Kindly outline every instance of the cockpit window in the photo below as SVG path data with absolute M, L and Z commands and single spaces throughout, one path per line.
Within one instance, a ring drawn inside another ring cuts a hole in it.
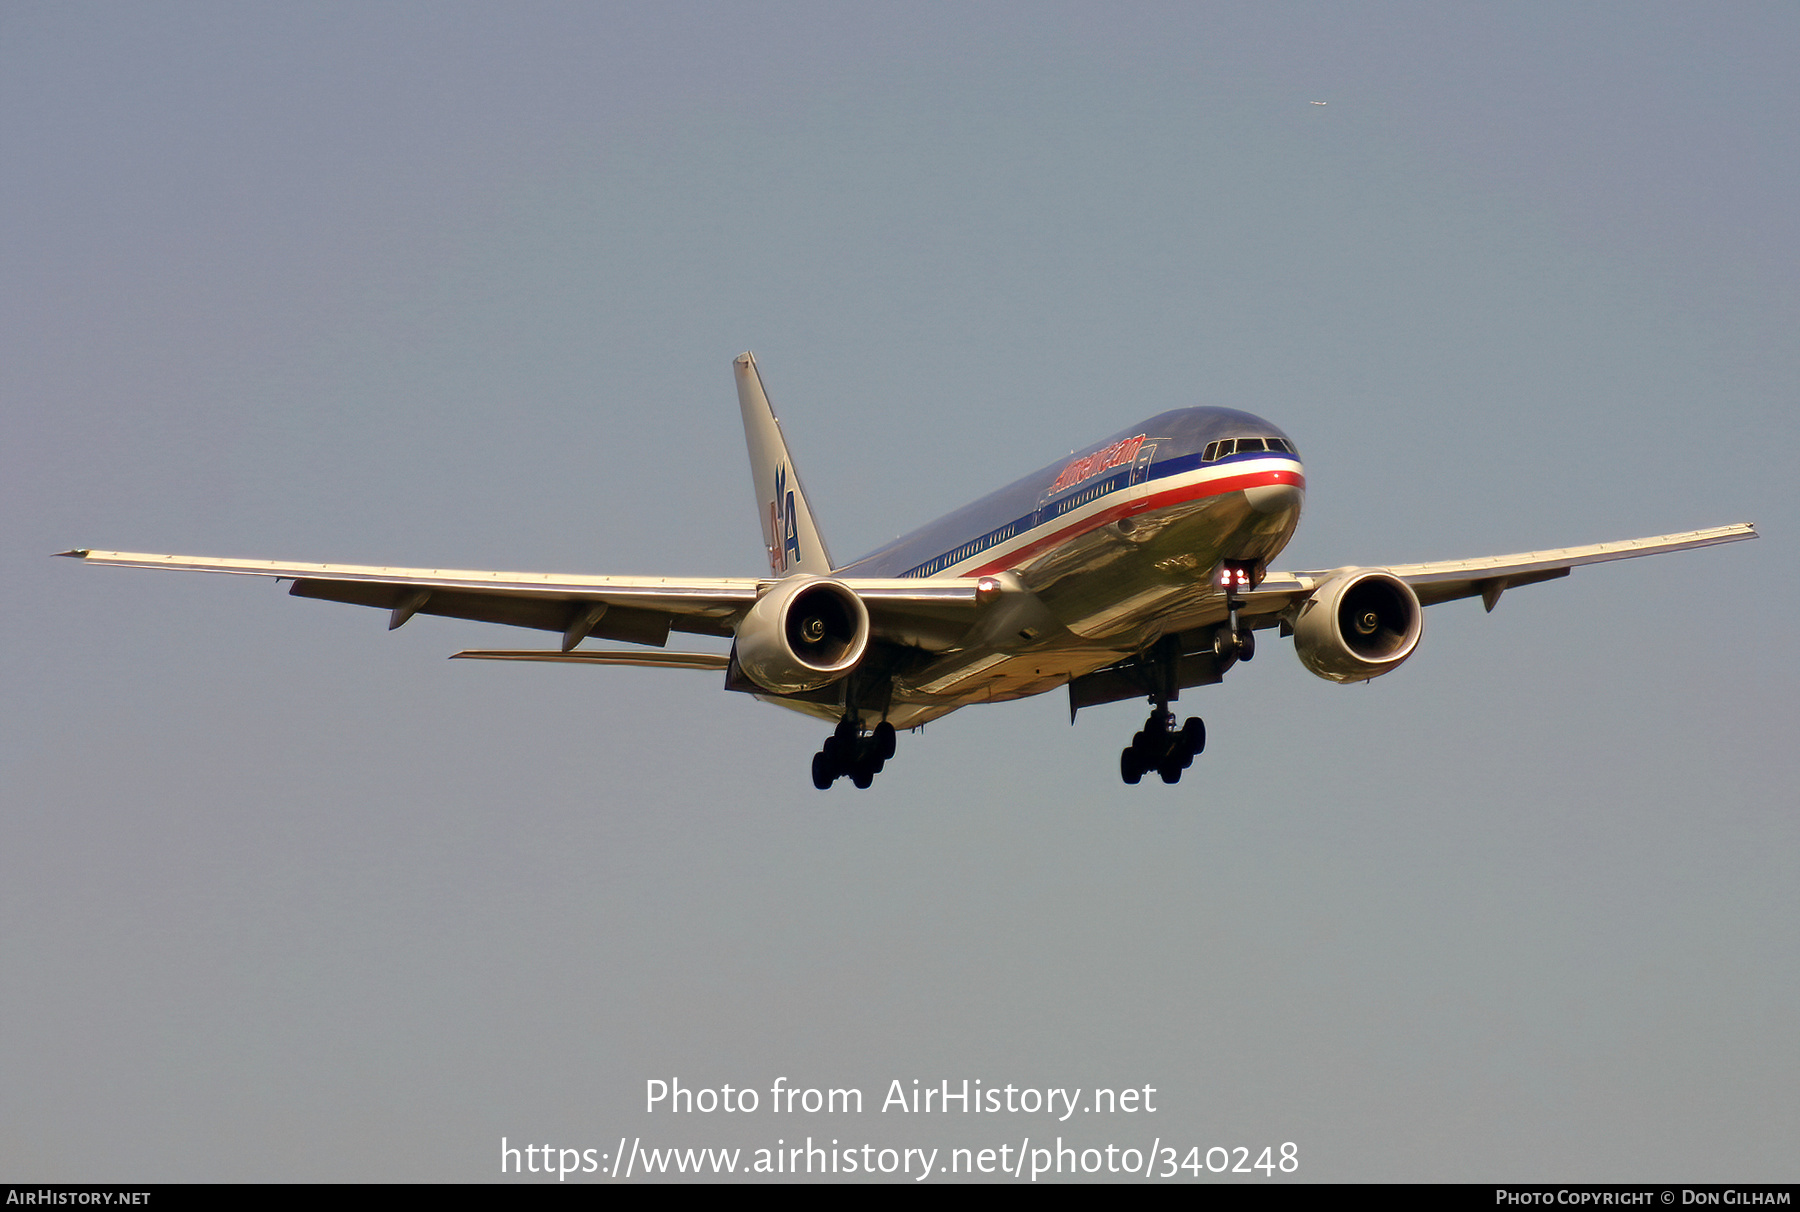
M 1274 452 L 1287 454 L 1298 457 L 1298 452 L 1292 443 L 1286 439 L 1278 437 L 1221 439 L 1210 443 L 1204 448 L 1201 458 L 1203 462 L 1212 462 L 1238 454 Z

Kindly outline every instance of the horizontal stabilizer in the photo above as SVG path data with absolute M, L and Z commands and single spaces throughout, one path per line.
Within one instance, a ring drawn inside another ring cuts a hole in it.
M 451 659 L 474 659 L 655 667 L 723 671 L 728 667 L 730 658 L 726 654 L 615 650 L 578 650 L 569 651 L 549 650 L 465 650 L 452 654 Z

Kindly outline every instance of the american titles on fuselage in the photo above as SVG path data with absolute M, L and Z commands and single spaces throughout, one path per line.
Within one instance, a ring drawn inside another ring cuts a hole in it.
M 1116 467 L 1131 463 L 1148 435 L 1140 433 L 1087 456 L 1075 459 L 1066 465 L 1048 491 L 1052 495 Z

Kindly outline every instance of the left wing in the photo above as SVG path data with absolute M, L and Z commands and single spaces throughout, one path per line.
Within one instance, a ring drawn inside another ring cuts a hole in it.
M 1565 576 L 1578 565 L 1664 553 L 1759 537 L 1752 524 L 1736 525 L 1587 546 L 1470 559 L 1369 568 L 1344 568 L 1302 572 L 1270 572 L 1252 588 L 1236 590 L 1231 596 L 1241 604 L 1236 614 L 1240 628 L 1279 628 L 1283 636 L 1293 633 L 1296 617 L 1308 599 L 1335 577 L 1381 572 L 1405 582 L 1422 606 L 1479 595 L 1490 612 L 1506 589 Z M 1159 666 L 1139 654 L 1069 681 L 1071 718 L 1079 708 L 1143 695 L 1157 686 L 1180 688 L 1217 683 L 1236 656 L 1216 656 L 1220 624 L 1228 618 L 1225 594 L 1215 592 L 1177 622 L 1174 668 Z M 1396 661 L 1370 675 L 1387 671 Z
M 1422 606 L 1478 595 L 1490 613 L 1506 589 L 1566 576 L 1576 566 L 1690 549 L 1760 537 L 1753 524 L 1745 523 L 1659 536 L 1576 547 L 1470 559 L 1386 566 L 1383 570 L 1411 585 Z M 1277 614 L 1311 594 L 1320 584 L 1343 569 L 1269 574 L 1254 590 L 1238 595 L 1247 601 L 1246 613 L 1253 615 Z
M 767 578 L 717 578 L 625 577 L 278 562 L 75 549 L 61 554 L 90 564 L 259 576 L 292 581 L 291 594 L 390 610 L 389 629 L 398 628 L 416 614 L 431 614 L 561 632 L 565 653 L 589 636 L 663 647 L 671 630 L 731 638 L 738 620 L 777 581 Z M 974 616 L 979 582 L 974 578 L 916 579 L 841 578 L 868 606 L 872 634 L 904 643 L 966 631 Z

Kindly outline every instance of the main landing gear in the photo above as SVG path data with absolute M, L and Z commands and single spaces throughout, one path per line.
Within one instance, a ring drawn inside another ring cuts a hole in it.
M 822 790 L 829 788 L 838 777 L 847 775 L 858 789 L 867 789 L 896 749 L 896 732 L 892 724 L 883 719 L 868 735 L 863 735 L 857 721 L 847 717 L 826 740 L 821 750 L 813 757 L 812 774 L 814 786 Z
M 1142 730 L 1135 734 L 1130 745 L 1121 752 L 1121 775 L 1126 784 L 1138 784 L 1146 772 L 1155 770 L 1166 784 L 1175 784 L 1205 746 L 1205 725 L 1199 717 L 1189 717 L 1178 730 L 1175 726 L 1175 716 L 1166 709 L 1166 703 L 1157 702 Z

